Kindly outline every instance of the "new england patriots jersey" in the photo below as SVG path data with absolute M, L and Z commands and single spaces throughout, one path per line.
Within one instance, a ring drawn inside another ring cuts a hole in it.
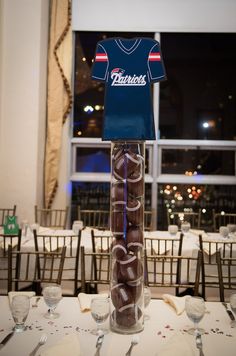
M 158 82 L 165 79 L 165 71 L 158 42 L 152 39 L 146 38 L 122 39 L 124 38 L 112 38 L 98 42 L 92 70 L 92 78 L 96 80 L 105 82 L 105 102 L 104 107 L 103 140 L 155 140 L 155 132 L 151 90 L 151 83 Z

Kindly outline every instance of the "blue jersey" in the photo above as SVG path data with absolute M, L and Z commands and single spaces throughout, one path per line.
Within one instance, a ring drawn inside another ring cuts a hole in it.
M 105 93 L 105 101 L 103 131 L 103 140 L 155 140 L 155 132 L 151 90 L 151 83 L 160 81 L 165 79 L 165 71 L 161 55 L 159 43 L 153 39 L 145 38 L 124 39 L 122 38 L 112 38 L 98 42 L 92 70 L 92 79 L 106 82 Z

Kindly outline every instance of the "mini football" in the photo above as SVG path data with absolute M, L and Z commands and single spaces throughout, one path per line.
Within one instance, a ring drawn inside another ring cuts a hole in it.
M 141 162 L 140 156 L 132 152 L 126 152 L 126 153 L 117 158 L 114 162 L 114 176 L 119 179 L 125 179 L 131 175 L 140 164 Z
M 133 173 L 127 178 L 127 182 L 128 194 L 132 195 L 134 197 L 139 197 L 143 196 L 144 192 L 144 180 L 141 173 L 139 172 L 135 172 L 137 173 Z
M 141 261 L 134 255 L 129 254 L 125 255 L 123 259 L 119 261 L 120 265 L 120 270 L 123 280 L 127 282 L 136 280 L 142 276 L 143 271 L 143 267 Z
M 143 232 L 141 228 L 140 227 L 136 227 L 132 226 L 128 228 L 126 239 L 127 239 L 127 247 L 129 251 L 136 252 L 140 250 L 143 246 Z
M 127 222 L 126 213 L 119 211 L 118 211 L 115 210 L 111 212 L 111 230 L 114 236 L 118 236 L 122 235 L 123 236 L 125 231 L 126 231 L 127 226 Z
M 116 310 L 113 311 L 112 316 L 113 320 L 119 325 L 123 327 L 129 328 L 136 324 L 141 317 L 142 316 L 142 312 L 140 308 L 136 305 L 129 305 L 125 307 L 124 307 L 122 311 Z
M 116 261 L 115 262 L 113 266 L 112 275 L 112 285 L 116 285 L 116 284 L 125 282 L 122 275 L 121 274 L 120 268 L 120 264 L 118 260 Z
M 112 254 L 115 259 L 119 260 L 123 258 L 127 253 L 126 244 L 124 239 L 122 238 L 115 238 L 112 242 Z
M 115 308 L 121 311 L 123 310 L 123 307 L 128 305 L 133 304 L 133 297 L 131 292 L 128 286 L 123 283 L 118 283 L 111 288 L 111 296 L 112 302 Z
M 131 282 L 127 282 L 127 284 L 129 288 L 129 290 L 130 290 L 133 297 L 134 303 L 138 303 L 137 302 L 141 296 L 142 291 L 143 287 L 142 288 L 141 278 L 138 279 L 138 280 Z
M 111 202 L 113 207 L 117 210 L 124 210 L 126 206 L 127 196 L 127 189 L 125 183 L 121 181 L 115 181 L 117 182 L 113 182 L 111 186 Z
M 128 222 L 133 225 L 142 225 L 144 216 L 143 215 L 143 204 L 137 199 L 133 198 L 129 198 L 128 200 L 126 210 L 127 208 L 127 214 Z

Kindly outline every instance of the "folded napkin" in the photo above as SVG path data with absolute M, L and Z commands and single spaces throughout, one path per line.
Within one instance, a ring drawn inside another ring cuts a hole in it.
M 41 356 L 81 356 L 81 350 L 79 340 L 77 335 L 75 334 L 70 334 L 65 336 L 56 344 L 50 347 L 46 350 L 42 352 L 41 351 Z
M 163 346 L 160 351 L 155 355 L 158 356 L 174 356 L 172 355 L 179 356 L 188 356 L 195 355 L 194 351 L 191 346 L 187 339 L 184 336 L 184 335 L 179 332 L 178 332 L 172 336 Z
M 30 298 L 34 296 L 35 296 L 35 292 L 31 291 L 27 292 L 21 291 L 10 291 L 12 292 L 8 292 L 9 302 L 11 305 L 12 299 L 13 297 L 17 295 L 21 295 L 30 297 Z
M 103 297 L 108 298 L 108 294 L 106 293 L 97 294 L 93 294 L 79 293 L 78 296 L 79 301 L 81 310 L 82 312 L 86 312 L 92 310 L 90 309 L 91 301 L 92 299 L 98 297 L 96 298 Z
M 183 313 L 185 309 L 185 300 L 187 296 L 179 297 L 168 294 L 163 294 L 162 297 L 164 301 L 165 302 L 169 304 L 173 307 L 176 312 L 177 315 L 179 315 Z

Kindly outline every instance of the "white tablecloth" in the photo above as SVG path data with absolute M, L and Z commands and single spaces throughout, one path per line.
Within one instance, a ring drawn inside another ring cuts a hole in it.
M 63 298 L 58 306 L 57 311 L 61 314 L 60 318 L 52 321 L 44 318 L 43 315 L 47 309 L 43 300 L 39 301 L 39 308 L 31 308 L 26 323 L 29 327 L 28 330 L 22 333 L 15 334 L 7 344 L 0 351 L 1 356 L 24 356 L 28 355 L 37 343 L 41 335 L 46 332 L 48 337 L 47 343 L 39 349 L 37 356 L 42 351 L 59 341 L 63 336 L 73 333 L 77 335 L 81 348 L 82 356 L 93 356 L 95 353 L 95 346 L 97 338 L 89 332 L 95 327 L 95 323 L 92 318 L 90 313 L 81 313 L 78 298 Z M 152 300 L 146 312 L 151 318 L 144 323 L 144 330 L 138 334 L 140 339 L 139 343 L 133 350 L 133 355 L 138 356 L 156 356 L 161 348 L 175 333 L 180 331 L 189 342 L 196 356 L 200 354 L 195 345 L 194 337 L 186 333 L 186 329 L 193 325 L 184 313 L 178 317 L 172 308 L 161 300 Z M 209 313 L 206 313 L 199 326 L 204 328 L 207 334 L 202 335 L 204 352 L 205 356 L 235 356 L 236 352 L 236 329 L 230 328 L 230 320 L 223 306 L 219 303 L 212 303 L 206 303 L 206 308 Z M 110 332 L 105 336 L 101 351 L 100 356 L 124 356 L 128 349 L 133 335 L 123 335 Z M 11 330 L 14 323 L 11 316 L 7 297 L 0 297 L 0 340 L 2 340 Z M 103 325 L 109 328 L 109 320 Z M 175 349 L 172 354 L 175 355 Z

